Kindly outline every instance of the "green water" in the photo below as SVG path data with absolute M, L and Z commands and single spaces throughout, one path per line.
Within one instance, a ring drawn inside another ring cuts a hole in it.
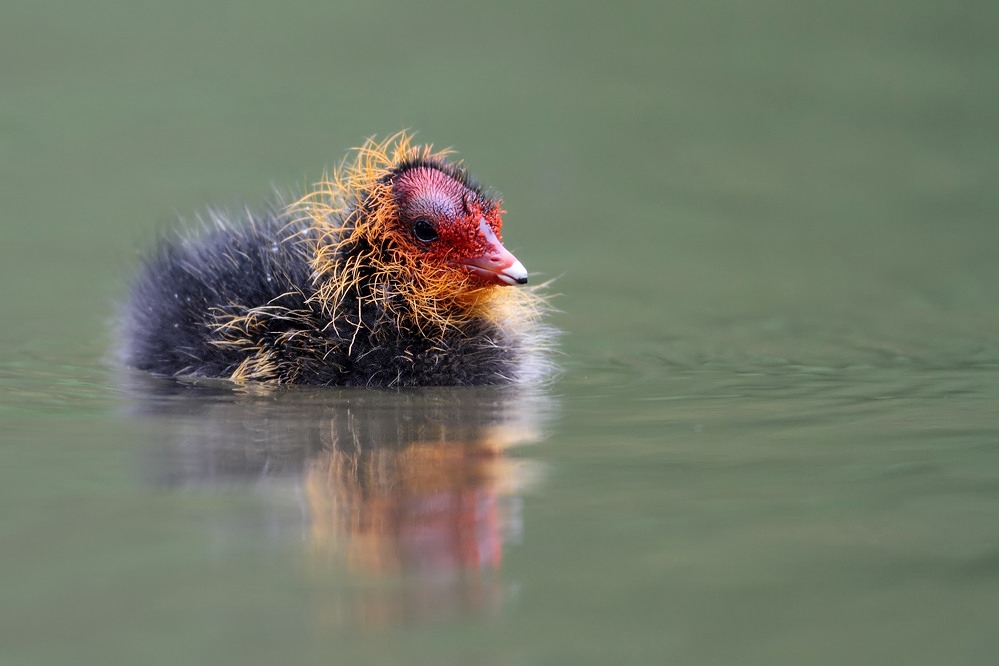
M 999 143 L 999 6 L 993 2 L 525 3 L 242 3 L 7 2 L 0 9 L 0 523 L 0 663 L 589 664 L 991 664 L 999 647 Z M 299 189 L 366 137 L 409 127 L 425 140 L 456 147 L 479 178 L 504 193 L 506 244 L 539 279 L 554 278 L 565 374 L 547 390 L 235 393 L 225 388 L 177 386 L 118 371 L 109 363 L 114 309 L 144 246 L 179 217 Z

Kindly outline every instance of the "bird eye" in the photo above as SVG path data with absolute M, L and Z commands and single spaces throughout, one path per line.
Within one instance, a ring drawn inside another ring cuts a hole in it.
M 419 241 L 427 243 L 437 240 L 438 235 L 431 222 L 426 218 L 420 217 L 413 221 L 412 228 L 415 238 Z

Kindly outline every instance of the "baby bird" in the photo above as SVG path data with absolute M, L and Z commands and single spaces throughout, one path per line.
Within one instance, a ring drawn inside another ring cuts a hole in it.
M 209 229 L 164 243 L 146 263 L 122 308 L 121 355 L 127 364 L 160 376 L 225 378 L 234 382 L 351 386 L 400 386 L 501 384 L 539 381 L 550 373 L 549 351 L 555 330 L 543 322 L 546 304 L 535 288 L 525 287 L 529 273 L 501 242 L 502 213 L 499 200 L 471 180 L 461 163 L 449 160 L 450 152 L 412 144 L 411 135 L 402 132 L 380 143 L 370 139 L 296 203 L 260 213 L 247 212 L 234 220 L 213 213 Z

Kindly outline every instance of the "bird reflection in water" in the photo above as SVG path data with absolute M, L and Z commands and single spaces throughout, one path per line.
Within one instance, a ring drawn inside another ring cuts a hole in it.
M 155 485 L 197 490 L 252 486 L 265 498 L 263 513 L 255 523 L 261 535 L 305 541 L 310 572 L 349 581 L 324 606 L 328 621 L 372 627 L 496 609 L 513 586 L 499 575 L 504 549 L 521 537 L 521 492 L 539 477 L 539 464 L 506 454 L 511 446 L 537 440 L 552 409 L 552 400 L 542 393 L 507 387 L 448 388 L 395 391 L 297 389 L 237 394 L 228 387 L 191 385 L 142 378 L 141 399 L 134 403 L 146 423 L 152 425 L 152 446 L 143 469 Z

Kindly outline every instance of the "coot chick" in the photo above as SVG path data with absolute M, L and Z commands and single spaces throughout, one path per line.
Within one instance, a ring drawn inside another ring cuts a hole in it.
M 538 381 L 551 372 L 547 354 L 554 331 L 542 321 L 546 303 L 534 288 L 526 287 L 528 271 L 501 243 L 502 211 L 499 200 L 472 180 L 461 163 L 449 160 L 450 152 L 413 144 L 410 136 L 402 132 L 380 143 L 371 138 L 296 203 L 259 212 L 246 211 L 235 217 L 211 213 L 208 228 L 163 243 L 146 262 L 123 307 L 121 353 L 124 363 L 160 376 L 224 378 L 237 382 L 353 386 L 400 386 L 498 384 Z

